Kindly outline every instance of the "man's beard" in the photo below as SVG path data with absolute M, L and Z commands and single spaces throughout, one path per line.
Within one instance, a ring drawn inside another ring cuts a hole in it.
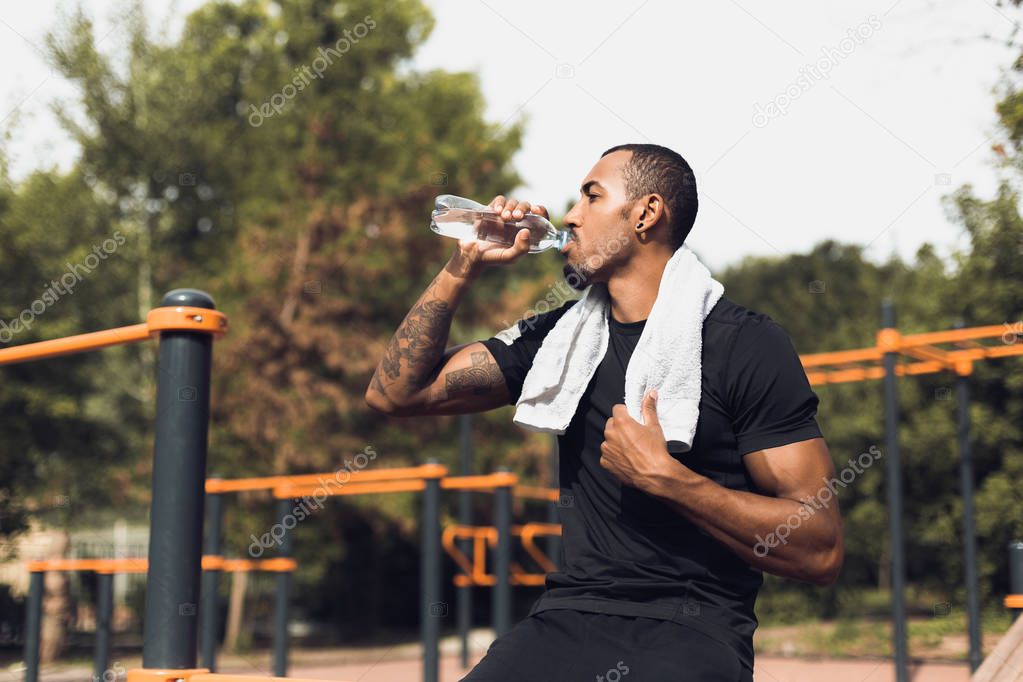
M 563 265 L 563 273 L 569 286 L 578 291 L 583 291 L 589 284 L 588 278 L 585 269 L 579 269 L 572 265 L 568 263 Z

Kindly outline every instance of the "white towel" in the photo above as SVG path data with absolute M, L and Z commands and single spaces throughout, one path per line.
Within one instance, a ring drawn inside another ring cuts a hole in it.
M 649 389 L 657 389 L 657 415 L 667 441 L 680 441 L 691 449 L 698 419 L 701 388 L 702 327 L 704 319 L 723 294 L 724 289 L 688 247 L 683 245 L 670 258 L 662 274 L 656 299 L 626 370 L 625 385 L 625 405 L 631 417 L 642 423 L 641 406 L 643 397 Z M 609 335 L 608 323 L 609 299 L 606 283 L 595 283 L 586 288 L 581 299 L 566 312 L 545 337 L 525 378 L 521 394 L 516 404 L 514 423 L 533 431 L 563 434 L 574 415 L 580 399 L 607 350 Z

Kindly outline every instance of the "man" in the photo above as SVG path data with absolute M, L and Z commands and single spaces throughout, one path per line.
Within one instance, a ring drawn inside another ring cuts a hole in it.
M 752 680 L 754 604 L 764 571 L 823 586 L 835 581 L 843 560 L 843 535 L 837 501 L 820 504 L 820 494 L 835 470 L 815 419 L 817 401 L 789 339 L 777 324 L 722 297 L 703 321 L 702 384 L 696 435 L 689 451 L 680 441 L 666 441 L 657 419 L 655 391 L 643 397 L 641 423 L 630 416 L 623 403 L 626 368 L 656 298 L 664 266 L 686 238 L 696 218 L 697 196 L 693 172 L 680 154 L 656 145 L 624 145 L 607 150 L 582 182 L 580 198 L 564 219 L 573 238 L 562 250 L 566 273 L 579 289 L 599 281 L 606 284 L 610 299 L 608 347 L 565 433 L 559 436 L 562 540 L 560 570 L 547 576 L 546 590 L 527 618 L 493 644 L 465 682 L 632 679 L 740 682 Z M 365 394 L 368 405 L 393 416 L 480 412 L 516 402 L 533 359 L 547 333 L 574 302 L 519 323 L 487 340 L 445 349 L 452 317 L 464 293 L 486 265 L 512 263 L 528 250 L 528 230 L 522 229 L 511 247 L 464 240 L 395 332 Z M 528 213 L 548 214 L 543 207 L 498 196 L 490 205 L 509 221 Z

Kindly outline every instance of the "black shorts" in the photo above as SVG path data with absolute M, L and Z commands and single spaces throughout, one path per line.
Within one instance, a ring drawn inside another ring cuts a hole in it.
M 727 645 L 701 632 L 671 621 L 583 612 L 564 609 L 539 612 L 518 623 L 512 630 L 492 643 L 486 655 L 461 682 L 753 682 L 752 672 L 743 665 L 734 651 Z

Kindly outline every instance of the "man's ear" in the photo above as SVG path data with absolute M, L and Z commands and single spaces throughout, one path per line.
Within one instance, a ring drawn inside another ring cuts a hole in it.
M 663 197 L 659 194 L 653 193 L 643 197 L 637 203 L 639 213 L 634 226 L 637 233 L 644 233 L 659 224 L 668 225 L 668 216 Z M 650 232 L 647 236 L 654 233 Z

